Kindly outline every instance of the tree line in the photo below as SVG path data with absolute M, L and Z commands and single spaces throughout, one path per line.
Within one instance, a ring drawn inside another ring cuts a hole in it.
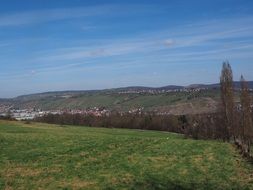
M 233 142 L 237 146 L 244 156 L 252 158 L 253 140 L 253 120 L 252 99 L 251 95 L 250 90 L 246 81 L 241 74 L 240 82 L 241 86 L 239 100 L 234 100 L 236 99 L 234 93 L 235 92 L 233 78 L 233 74 L 231 66 L 228 61 L 223 63 L 220 79 L 221 100 L 219 108 L 215 114 L 209 115 L 196 115 L 189 118 L 190 121 L 186 133 L 186 135 L 190 136 L 194 138 L 216 138 L 224 140 L 222 141 Z
M 52 115 L 54 114 L 49 114 L 42 117 L 35 118 L 35 121 L 55 124 L 66 125 L 80 125 L 94 127 L 117 128 L 139 129 L 148 130 L 154 130 L 167 131 L 179 133 L 183 133 L 183 127 L 179 127 L 183 125 L 182 119 L 177 116 L 172 115 L 168 116 L 157 115 L 152 113 L 138 114 L 132 114 L 128 113 L 126 114 L 122 114 L 115 112 L 107 116 L 102 116 L 98 117 L 93 115 L 71 114 L 67 113 Z
M 251 146 L 253 140 L 252 109 L 252 98 L 249 90 L 248 85 L 243 76 L 242 75 L 240 79 L 241 83 L 240 104 L 235 105 L 234 89 L 233 82 L 233 74 L 231 66 L 228 62 L 224 62 L 223 65 L 220 81 L 221 85 L 221 109 L 220 111 L 222 115 L 224 127 L 224 140 L 229 141 L 233 141 L 240 149 L 245 156 L 252 156 L 251 151 L 252 147 Z

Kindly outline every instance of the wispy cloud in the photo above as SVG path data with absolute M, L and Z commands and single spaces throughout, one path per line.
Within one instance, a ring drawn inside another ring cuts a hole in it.
M 36 10 L 23 12 L 6 14 L 4 15 L 0 15 L 0 26 L 11 26 L 24 25 L 38 23 L 54 21 L 67 19 L 83 17 L 88 17 L 102 15 L 106 14 L 110 14 L 117 7 L 114 5 L 106 5 L 102 6 L 95 6 L 85 7 L 75 8 L 77 7 L 71 8 L 52 9 L 42 10 Z
M 253 59 L 253 40 L 248 40 L 253 38 L 252 17 L 244 17 L 235 19 L 223 19 L 212 21 L 206 21 L 180 26 L 166 30 L 146 33 L 141 34 L 131 37 L 111 39 L 92 39 L 83 43 L 79 41 L 75 44 L 73 40 L 70 46 L 67 42 L 64 48 L 55 48 L 37 52 L 33 52 L 34 59 L 23 61 L 31 64 L 26 69 L 37 71 L 34 75 L 41 73 L 61 71 L 65 70 L 69 71 L 83 68 L 87 69 L 91 67 L 109 67 L 121 66 L 121 68 L 126 67 L 135 67 L 138 65 L 145 65 L 161 63 L 162 64 L 168 64 L 190 62 L 201 62 L 216 60 L 233 59 L 237 59 L 245 57 Z M 105 60 L 111 58 L 110 61 Z
M 202 24 L 195 25 L 193 28 L 188 26 L 183 26 L 174 29 L 167 33 L 166 31 L 163 32 L 151 33 L 145 36 L 136 36 L 133 38 L 116 39 L 104 41 L 100 40 L 95 41 L 93 45 L 89 46 L 74 46 L 51 50 L 37 59 L 40 61 L 57 61 L 83 59 L 92 59 L 102 57 L 125 55 L 134 54 L 149 54 L 154 55 L 161 51 L 163 51 L 165 55 L 170 55 L 179 56 L 175 52 L 176 50 L 184 53 L 188 53 L 192 51 L 196 51 L 195 55 L 206 54 L 206 50 L 201 48 L 204 46 L 209 48 L 209 54 L 212 52 L 217 53 L 228 52 L 237 49 L 243 48 L 244 50 L 252 47 L 252 41 L 247 41 L 241 42 L 241 39 L 247 37 L 253 37 L 253 29 L 250 25 L 246 27 L 242 25 L 237 21 L 223 19 L 215 22 L 206 22 Z M 249 25 L 253 21 L 253 18 L 251 19 L 246 18 L 241 20 L 243 21 L 247 20 Z M 177 34 L 178 30 L 182 31 Z M 192 46 L 193 50 L 189 50 Z
M 10 45 L 10 43 L 1 43 L 0 41 L 0 47 L 5 47 Z
M 27 25 L 37 23 L 41 23 L 61 20 L 72 19 L 86 17 L 94 17 L 103 15 L 104 16 L 117 15 L 132 14 L 138 12 L 138 13 L 147 12 L 156 12 L 158 11 L 154 6 L 148 5 L 141 6 L 137 4 L 127 4 L 123 7 L 117 4 L 109 4 L 107 5 L 101 5 L 81 7 L 60 8 L 54 9 L 35 10 L 29 11 L 19 12 L 4 14 L 0 14 L 0 26 L 12 26 Z M 83 26 L 82 29 L 86 30 L 95 27 L 93 26 Z M 161 8 L 158 9 L 161 11 Z

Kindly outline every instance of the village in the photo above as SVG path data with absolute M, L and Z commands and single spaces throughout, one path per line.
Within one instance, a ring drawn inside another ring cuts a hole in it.
M 38 117 L 42 117 L 46 115 L 51 114 L 55 115 L 58 114 L 60 115 L 65 113 L 70 114 L 92 115 L 97 117 L 104 116 L 109 116 L 111 112 L 108 110 L 104 108 L 97 108 L 97 107 L 86 109 L 80 110 L 82 109 L 75 109 L 55 110 L 44 110 L 32 108 L 24 109 L 17 109 L 6 106 L 0 105 L 0 117 L 9 117 L 19 121 L 24 120 L 32 120 Z

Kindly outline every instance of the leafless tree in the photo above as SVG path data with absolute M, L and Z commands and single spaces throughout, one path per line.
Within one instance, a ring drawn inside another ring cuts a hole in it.
M 244 154 L 249 155 L 250 155 L 250 150 L 253 134 L 252 126 L 251 107 L 251 97 L 249 92 L 248 85 L 243 76 L 241 76 L 241 97 L 240 95 L 241 103 L 241 116 L 242 114 L 241 125 L 240 136 L 242 140 L 243 144 L 243 150 Z
M 234 93 L 233 80 L 233 76 L 232 69 L 228 61 L 224 61 L 226 62 L 223 62 L 223 66 L 220 78 L 221 92 L 221 113 L 223 114 L 224 134 L 224 140 L 228 140 L 232 137 L 234 137 L 235 140 L 235 135 L 234 116 Z

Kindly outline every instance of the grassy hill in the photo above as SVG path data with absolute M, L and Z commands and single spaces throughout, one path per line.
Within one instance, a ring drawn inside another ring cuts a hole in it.
M 206 141 L 186 139 L 180 135 L 170 133 L 132 130 L 112 129 L 80 127 L 51 125 L 34 123 L 30 124 L 15 122 L 0 121 L 0 189 L 252 189 L 253 185 L 252 166 L 245 162 L 236 151 L 231 144 L 214 141 Z
M 136 86 L 134 87 L 117 88 L 113 89 L 78 91 L 70 91 L 48 92 L 21 96 L 10 99 L 0 99 L 0 106 L 3 105 L 13 106 L 18 109 L 29 108 L 37 108 L 45 110 L 74 109 L 83 109 L 97 107 L 104 107 L 110 110 L 126 111 L 137 108 L 143 107 L 145 111 L 165 111 L 174 114 L 194 114 L 211 112 L 215 112 L 220 98 L 219 84 L 211 84 L 207 85 L 203 84 L 194 84 L 196 85 L 182 86 L 177 86 L 171 85 L 157 88 Z M 206 89 L 199 92 L 182 92 L 160 93 L 168 90 L 197 89 L 199 88 Z M 233 82 L 236 89 L 240 88 L 240 82 Z M 249 88 L 253 89 L 253 81 L 249 81 Z M 236 93 L 236 100 L 239 100 L 238 91 Z
M 45 110 L 68 109 L 85 109 L 91 107 L 104 107 L 111 110 L 115 110 L 126 111 L 132 109 L 143 107 L 147 111 L 155 110 L 166 111 L 176 114 L 199 113 L 207 112 L 211 112 L 215 111 L 219 97 L 219 93 L 218 90 L 205 90 L 207 91 L 195 92 L 176 92 L 157 94 L 144 93 L 138 94 L 132 93 L 126 94 L 122 94 L 115 92 L 96 92 L 98 91 L 84 93 L 76 94 L 47 94 L 26 96 L 6 101 L 7 104 L 11 104 L 20 109 L 25 108 L 39 108 Z

